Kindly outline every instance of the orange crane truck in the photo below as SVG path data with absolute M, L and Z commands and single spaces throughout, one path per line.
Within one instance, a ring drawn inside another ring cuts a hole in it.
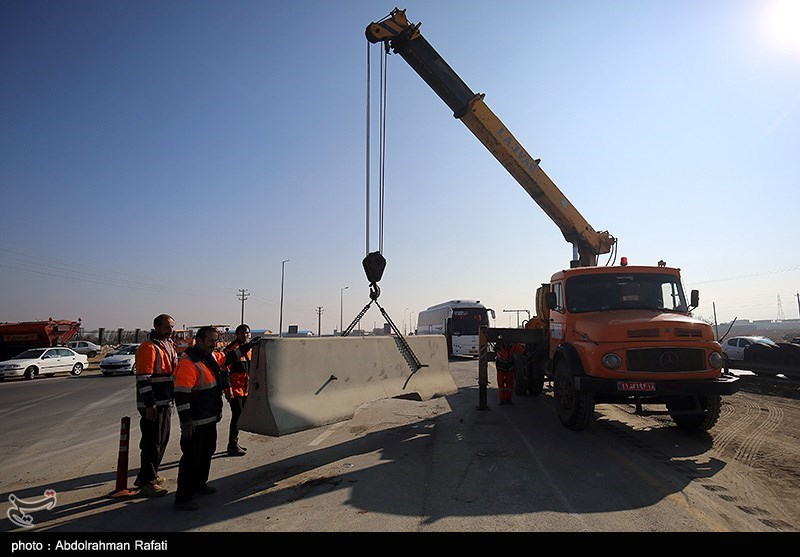
M 557 225 L 574 249 L 569 268 L 557 271 L 537 289 L 535 299 L 536 315 L 521 329 L 483 328 L 479 380 L 481 407 L 485 407 L 487 347 L 501 336 L 525 346 L 525 364 L 517 375 L 515 390 L 537 395 L 542 392 L 545 378 L 552 380 L 554 401 L 561 424 L 572 430 L 583 430 L 593 423 L 596 403 L 633 403 L 640 412 L 643 404 L 663 405 L 678 428 L 689 431 L 707 430 L 714 426 L 720 415 L 721 397 L 738 392 L 738 379 L 726 369 L 720 344 L 716 341 L 711 325 L 691 316 L 700 301 L 697 289 L 686 295 L 678 268 L 669 267 L 661 260 L 655 266 L 629 265 L 623 256 L 619 265 L 598 266 L 598 255 L 616 253 L 616 239 L 606 231 L 597 231 L 592 227 L 540 167 L 540 160 L 532 157 L 484 102 L 484 94 L 475 94 L 419 32 L 420 24 L 409 23 L 404 10 L 394 9 L 386 18 L 368 25 L 365 33 L 369 42 L 383 44 L 387 52 L 398 54 L 410 65 Z

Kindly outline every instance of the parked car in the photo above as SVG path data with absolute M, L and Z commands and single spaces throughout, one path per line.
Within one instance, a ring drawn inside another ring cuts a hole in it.
M 783 354 L 779 344 L 768 338 L 762 338 L 744 348 L 744 361 L 763 363 L 781 363 Z
M 744 360 L 757 361 L 761 360 L 765 362 L 771 350 L 779 350 L 778 345 L 773 341 L 767 337 L 759 336 L 736 336 L 728 339 L 721 343 L 724 356 L 730 361 L 742 361 Z M 757 346 L 751 351 L 750 349 L 753 345 Z M 749 354 L 746 357 L 748 350 Z
M 84 354 L 90 359 L 95 357 L 102 352 L 102 347 L 94 343 L 87 341 L 72 341 L 67 343 L 67 347 L 80 354 Z
M 780 350 L 780 362 L 794 366 L 800 365 L 800 344 L 789 342 L 777 342 Z
M 67 372 L 75 376 L 80 375 L 88 365 L 88 359 L 86 355 L 78 353 L 66 347 L 55 347 L 51 348 L 36 348 L 27 350 L 9 360 L 0 362 L 0 377 L 4 378 L 21 377 L 30 380 L 42 375 L 49 377 L 59 373 Z
M 100 369 L 104 376 L 109 376 L 116 374 L 134 374 L 136 370 L 135 363 L 135 354 L 140 344 L 126 344 L 118 347 L 114 353 L 105 356 L 100 363 Z

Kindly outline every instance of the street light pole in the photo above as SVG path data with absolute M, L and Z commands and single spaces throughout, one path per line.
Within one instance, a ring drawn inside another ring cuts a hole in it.
M 281 286 L 280 306 L 279 329 L 279 338 L 282 337 L 282 321 L 283 311 L 284 289 L 285 262 L 291 261 L 287 259 L 282 261 Z
M 525 309 L 503 309 L 503 312 L 514 313 L 516 313 L 517 317 L 517 328 L 520 328 L 519 315 L 521 312 L 525 312 L 528 316 L 528 320 L 530 320 L 530 311 Z
M 349 288 L 349 286 L 345 286 L 340 289 L 340 328 L 339 333 L 340 337 L 343 329 L 343 291 Z

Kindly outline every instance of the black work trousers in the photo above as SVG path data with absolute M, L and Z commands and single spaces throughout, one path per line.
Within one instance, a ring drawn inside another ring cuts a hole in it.
M 140 409 L 140 422 L 141 438 L 139 446 L 140 450 L 140 467 L 137 477 L 138 485 L 144 485 L 151 482 L 157 478 L 160 465 L 165 454 L 170 435 L 171 429 L 172 405 L 158 406 L 156 420 L 151 422 L 144 416 L 144 410 Z
M 247 400 L 246 396 L 242 397 L 232 397 L 229 402 L 232 414 L 230 423 L 228 443 L 228 448 L 238 446 L 238 435 L 239 437 L 238 421 L 241 415 Z
M 180 444 L 182 452 L 179 464 L 175 502 L 183 502 L 191 499 L 197 488 L 208 482 L 212 457 L 216 449 L 217 433 L 216 423 L 196 426 L 191 438 L 181 436 Z

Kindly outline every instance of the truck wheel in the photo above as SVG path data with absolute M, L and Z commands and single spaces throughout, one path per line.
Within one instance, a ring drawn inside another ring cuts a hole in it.
M 528 377 L 526 371 L 523 366 L 519 365 L 518 366 L 519 362 L 517 360 L 514 367 L 514 393 L 518 395 L 526 395 L 528 391 Z
M 544 360 L 541 358 L 535 358 L 527 366 L 527 383 L 528 391 L 531 396 L 536 396 L 542 393 L 544 385 Z
M 679 429 L 689 432 L 710 430 L 717 422 L 720 415 L 721 407 L 721 397 L 719 394 L 695 398 L 700 407 L 697 413 L 685 413 L 691 412 L 697 409 L 694 397 L 679 397 L 667 403 L 667 409 L 672 419 Z
M 574 373 L 568 366 L 566 360 L 562 358 L 555 364 L 553 387 L 557 413 L 562 425 L 574 431 L 580 431 L 586 429 L 593 420 L 595 403 L 594 394 L 577 390 L 574 385 Z

